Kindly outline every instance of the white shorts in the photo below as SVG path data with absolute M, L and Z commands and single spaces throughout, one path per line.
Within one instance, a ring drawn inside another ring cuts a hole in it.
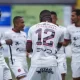
M 3 68 L 0 64 L 0 80 L 3 80 Z
M 6 63 L 2 64 L 0 66 L 0 80 L 7 80 L 12 79 L 11 73 L 9 68 Z M 2 76 L 2 77 L 1 78 L 1 76 Z
M 30 67 L 27 77 L 27 80 L 62 80 L 61 77 L 61 76 L 57 67 Z
M 72 76 L 73 78 L 77 78 L 80 77 L 80 62 L 74 62 L 76 63 L 71 63 L 72 72 Z
M 27 63 L 26 61 L 22 61 L 24 62 L 17 60 L 19 59 L 15 59 L 13 62 L 13 65 L 10 61 L 9 65 L 10 63 L 10 67 L 12 71 L 16 78 L 17 77 L 26 76 L 28 72 L 28 68 Z
M 66 73 L 67 73 L 67 65 L 66 61 L 62 62 L 58 62 L 58 67 L 60 71 L 61 74 Z

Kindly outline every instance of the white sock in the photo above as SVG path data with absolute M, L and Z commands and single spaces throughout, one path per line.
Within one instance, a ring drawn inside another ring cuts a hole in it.
M 21 80 L 27 80 L 27 79 L 26 75 L 24 78 L 20 79 Z

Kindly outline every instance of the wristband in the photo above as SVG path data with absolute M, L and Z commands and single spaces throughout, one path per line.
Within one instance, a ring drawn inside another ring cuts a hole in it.
M 1 40 L 1 45 L 6 44 L 6 41 L 5 40 Z

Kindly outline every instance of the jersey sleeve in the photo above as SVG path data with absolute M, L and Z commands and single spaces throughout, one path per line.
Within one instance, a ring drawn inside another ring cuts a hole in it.
M 9 39 L 9 36 L 5 33 L 1 33 L 0 36 L 0 40 L 4 40 Z
M 3 35 L 2 33 L 2 39 L 7 40 L 5 39 L 9 39 L 10 36 L 9 35 L 6 31 Z
M 70 40 L 71 38 L 70 31 L 69 33 L 69 28 L 67 28 L 64 33 L 64 40 Z

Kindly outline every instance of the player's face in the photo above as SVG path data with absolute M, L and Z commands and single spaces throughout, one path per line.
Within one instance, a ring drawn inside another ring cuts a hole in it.
M 56 16 L 52 14 L 51 16 L 52 20 L 52 23 L 56 24 L 57 20 L 57 17 Z
M 18 22 L 18 26 L 17 24 L 19 30 L 23 30 L 22 31 L 24 30 L 24 25 L 25 27 L 23 18 L 20 18 Z
M 72 23 L 76 23 L 78 20 L 78 15 L 77 17 L 76 12 L 72 12 L 71 17 L 71 21 Z

